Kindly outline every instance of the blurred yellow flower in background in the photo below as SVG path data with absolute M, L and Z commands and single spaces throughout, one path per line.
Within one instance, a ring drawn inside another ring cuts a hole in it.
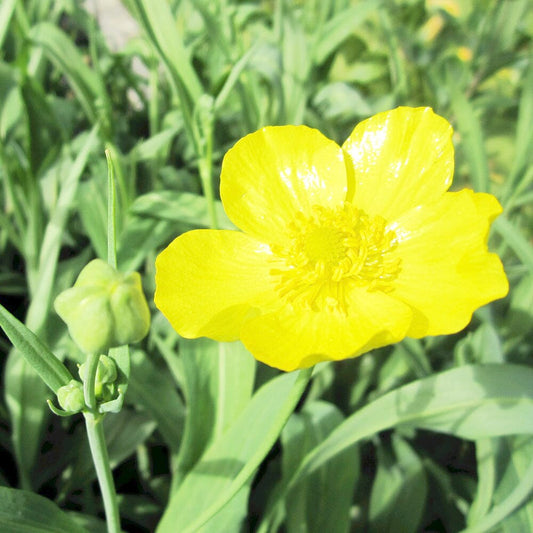
M 266 127 L 239 140 L 223 159 L 220 196 L 229 218 L 243 231 L 197 230 L 180 235 L 157 257 L 155 303 L 179 334 L 188 338 L 205 336 L 221 341 L 240 340 L 259 361 L 286 371 L 308 367 L 322 361 L 349 358 L 408 337 L 454 333 L 467 326 L 475 309 L 508 293 L 508 283 L 499 258 L 486 250 L 490 224 L 502 209 L 493 195 L 469 191 L 447 192 L 452 182 L 454 160 L 451 124 L 428 108 L 402 107 L 375 115 L 357 125 L 342 147 L 313 129 L 303 126 Z

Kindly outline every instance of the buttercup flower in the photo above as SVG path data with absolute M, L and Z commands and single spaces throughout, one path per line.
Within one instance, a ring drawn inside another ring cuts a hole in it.
M 303 126 L 266 127 L 243 138 L 224 156 L 221 177 L 221 198 L 228 217 L 243 231 L 194 230 L 179 236 L 156 258 L 156 304 L 180 335 L 189 338 L 205 336 L 221 341 L 240 340 L 259 361 L 286 371 L 307 367 L 321 361 L 349 358 L 408 337 L 454 333 L 467 326 L 475 309 L 508 293 L 508 283 L 498 256 L 487 251 L 489 225 L 502 209 L 493 195 L 469 191 L 447 192 L 452 181 L 454 159 L 450 124 L 428 108 L 400 108 L 377 115 L 358 124 L 341 148 L 316 130 Z

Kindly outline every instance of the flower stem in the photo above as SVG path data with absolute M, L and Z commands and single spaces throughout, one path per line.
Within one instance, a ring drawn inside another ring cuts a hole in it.
M 95 379 L 99 358 L 99 354 L 89 354 L 87 361 L 87 374 L 84 383 L 84 395 L 87 409 L 84 413 L 86 427 L 93 463 L 95 467 L 103 501 L 107 524 L 108 533 L 120 533 L 120 520 L 116 495 L 105 439 L 102 423 L 103 421 L 103 416 L 97 412 L 97 404 L 95 394 Z
M 206 198 L 209 218 L 211 229 L 218 229 L 218 224 L 215 203 L 215 198 L 214 194 L 211 173 L 212 175 L 212 142 L 213 140 L 210 134 L 205 140 L 206 145 L 205 152 L 199 162 L 199 170 L 204 194 Z

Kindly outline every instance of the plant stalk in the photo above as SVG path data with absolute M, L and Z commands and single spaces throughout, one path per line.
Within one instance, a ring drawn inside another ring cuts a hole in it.
M 97 412 L 97 404 L 95 394 L 95 379 L 99 358 L 99 354 L 89 354 L 87 361 L 87 374 L 84 383 L 84 394 L 87 410 L 84 414 L 86 427 L 92 459 L 97 475 L 104 507 L 108 531 L 110 533 L 119 533 L 121 532 L 117 498 L 108 455 L 103 428 L 103 415 Z

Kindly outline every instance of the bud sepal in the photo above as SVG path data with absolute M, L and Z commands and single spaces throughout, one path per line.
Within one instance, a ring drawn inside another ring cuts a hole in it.
M 61 409 L 56 408 L 49 400 L 48 404 L 51 410 L 56 414 L 60 416 L 70 416 L 82 412 L 86 408 L 82 383 L 76 380 L 72 379 L 68 384 L 61 387 L 57 390 L 57 399 Z

